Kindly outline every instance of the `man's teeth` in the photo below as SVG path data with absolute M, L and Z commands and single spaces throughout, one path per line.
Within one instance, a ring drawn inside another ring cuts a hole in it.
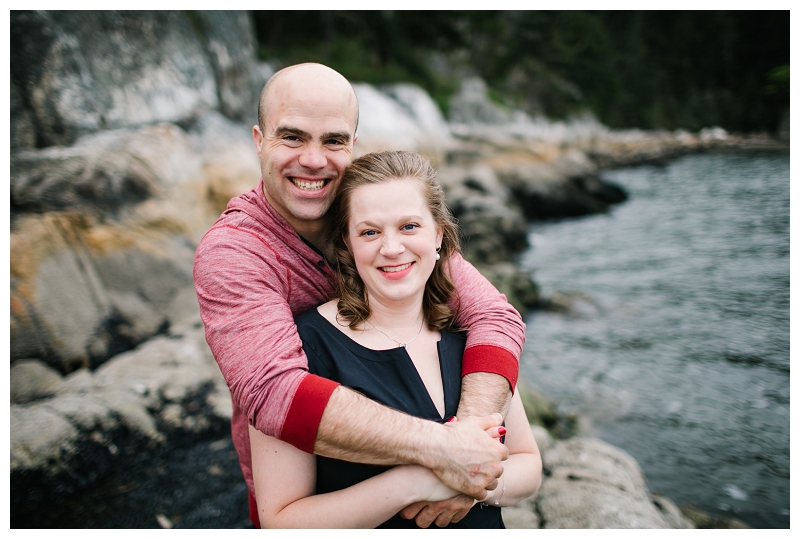
M 294 185 L 301 189 L 306 190 L 317 190 L 322 188 L 325 184 L 325 180 L 311 181 L 305 181 L 292 178 L 291 180 Z
M 398 272 L 406 269 L 411 266 L 412 263 L 408 263 L 400 266 L 390 267 L 380 267 L 381 271 L 388 272 Z

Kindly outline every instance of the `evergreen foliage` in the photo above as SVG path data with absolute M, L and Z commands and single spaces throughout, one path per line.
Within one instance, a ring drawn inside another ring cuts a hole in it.
M 319 61 L 336 69 L 352 80 L 377 84 L 401 81 L 415 82 L 426 88 L 446 113 L 447 98 L 455 92 L 462 76 L 474 74 L 487 80 L 492 97 L 535 114 L 558 118 L 589 110 L 608 126 L 697 130 L 705 126 L 719 125 L 731 131 L 775 131 L 781 112 L 789 106 L 789 11 L 331 11 L 255 11 L 260 58 L 286 65 L 306 61 Z

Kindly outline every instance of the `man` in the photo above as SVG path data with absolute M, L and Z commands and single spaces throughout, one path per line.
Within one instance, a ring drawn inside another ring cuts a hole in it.
M 278 71 L 264 87 L 259 104 L 259 125 L 253 127 L 253 137 L 261 164 L 262 182 L 257 188 L 231 200 L 225 212 L 201 241 L 196 252 L 194 279 L 208 343 L 231 390 L 233 403 L 232 434 L 250 494 L 251 520 L 258 526 L 252 479 L 248 422 L 263 432 L 318 455 L 357 462 L 390 465 L 414 462 L 432 469 L 444 483 L 465 494 L 437 504 L 414 504 L 402 513 L 426 528 L 433 522 L 441 526 L 463 517 L 473 502 L 495 488 L 509 451 L 485 432 L 501 423 L 516 381 L 525 328 L 518 314 L 482 276 L 459 256 L 451 263 L 450 272 L 459 291 L 461 310 L 457 323 L 469 328 L 458 422 L 442 425 L 398 413 L 333 382 L 310 374 L 292 317 L 334 297 L 335 275 L 326 260 L 327 213 L 343 171 L 352 162 L 359 108 L 351 84 L 337 72 L 319 64 L 301 64 Z

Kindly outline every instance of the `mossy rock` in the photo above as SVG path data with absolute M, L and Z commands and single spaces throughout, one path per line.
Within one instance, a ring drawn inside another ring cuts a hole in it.
M 517 386 L 528 420 L 530 424 L 543 426 L 556 439 L 566 439 L 575 435 L 578 425 L 578 418 L 573 414 L 564 414 L 559 412 L 555 403 L 534 389 L 525 381 L 520 379 Z

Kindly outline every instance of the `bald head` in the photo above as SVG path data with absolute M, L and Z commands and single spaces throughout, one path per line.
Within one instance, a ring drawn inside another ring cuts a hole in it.
M 324 65 L 316 63 L 304 63 L 287 67 L 278 71 L 267 81 L 262 90 L 259 101 L 258 110 L 258 122 L 262 133 L 266 133 L 267 119 L 271 109 L 278 103 L 284 103 L 290 100 L 303 101 L 309 106 L 314 106 L 315 102 L 334 98 L 341 101 L 350 116 L 347 120 L 352 120 L 356 129 L 358 122 L 358 102 L 352 86 L 346 78 L 336 71 Z

